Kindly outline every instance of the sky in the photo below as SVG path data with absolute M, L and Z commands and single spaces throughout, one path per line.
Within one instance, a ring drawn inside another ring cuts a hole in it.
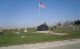
M 22 27 L 27 26 L 25 27 L 37 26 L 45 22 L 49 25 L 52 25 L 58 22 L 63 21 L 61 22 L 67 21 L 71 21 L 75 20 L 80 19 L 80 0 L 0 0 L 0 26 L 5 27 Z M 46 8 L 40 8 L 39 6 L 39 2 L 43 2 L 46 6 Z M 39 12 L 39 7 L 40 9 L 40 15 Z

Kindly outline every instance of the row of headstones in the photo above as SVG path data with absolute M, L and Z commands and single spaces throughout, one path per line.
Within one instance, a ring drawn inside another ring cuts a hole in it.
M 20 29 L 17 29 L 19 30 L 15 32 L 14 30 L 13 33 L 16 33 L 18 36 L 20 33 Z M 28 32 L 27 27 L 26 29 L 25 27 L 24 32 Z
M 11 31 L 14 33 L 18 35 L 20 34 L 20 29 L 17 30 L 19 31 Z M 1 28 L 0 35 L 3 35 L 3 32 Z M 28 32 L 26 27 L 24 30 L 24 32 Z
M 79 28 L 80 27 L 73 27 L 73 31 L 77 30 L 78 32 Z
M 78 31 L 79 29 L 79 27 L 77 26 L 72 26 L 72 30 L 74 31 Z M 53 30 L 58 27 L 56 26 L 54 26 L 50 29 Z

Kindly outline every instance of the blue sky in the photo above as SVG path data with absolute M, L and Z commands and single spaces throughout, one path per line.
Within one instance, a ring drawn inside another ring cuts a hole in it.
M 39 13 L 39 5 L 38 7 L 39 3 L 39 0 L 4 0 L 0 0 L 0 26 L 7 26 L 11 27 L 14 26 L 21 26 L 19 27 L 28 26 L 26 27 L 32 26 L 36 26 L 41 24 L 45 22 L 49 25 L 51 25 L 57 22 L 62 21 L 72 21 L 78 19 L 80 19 L 80 0 L 40 0 L 42 2 L 45 4 L 46 4 L 46 8 L 45 9 L 41 8 L 40 9 L 40 16 Z

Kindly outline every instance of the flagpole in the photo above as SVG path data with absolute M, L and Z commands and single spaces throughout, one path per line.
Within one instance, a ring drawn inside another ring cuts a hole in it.
M 40 2 L 42 1 L 39 0 L 39 17 L 41 17 L 41 11 Z M 42 18 L 40 18 L 41 20 L 41 24 L 42 22 Z
M 45 9 L 43 8 L 45 8 L 45 4 L 40 1 L 42 0 L 39 0 L 39 16 L 41 16 L 41 8 Z M 40 18 L 43 19 L 41 21 L 44 19 Z
M 39 7 L 39 17 L 40 15 L 40 5 Z M 39 4 L 40 4 L 40 0 L 39 0 Z
M 39 17 L 40 15 L 40 6 L 39 8 Z

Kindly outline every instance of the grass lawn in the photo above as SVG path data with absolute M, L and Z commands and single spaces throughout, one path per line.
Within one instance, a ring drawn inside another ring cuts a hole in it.
M 33 31 L 33 29 L 32 29 L 30 30 L 26 33 L 25 34 L 22 30 L 20 34 L 21 35 L 18 35 L 14 33 L 13 33 L 10 31 L 4 31 L 4 34 L 2 35 L 0 35 L 0 47 L 3 46 L 16 45 L 22 44 L 26 44 L 37 43 L 46 42 L 60 40 L 69 39 L 76 38 L 80 38 L 80 31 L 76 31 L 72 32 L 70 31 L 69 35 L 62 36 L 58 35 L 46 34 L 41 33 L 43 34 L 40 33 L 33 33 L 33 32 L 37 31 L 34 29 L 36 31 Z M 21 36 L 24 36 L 22 39 Z M 68 30 L 68 32 L 69 32 L 69 31 Z
M 0 46 L 5 46 L 12 45 L 23 44 L 27 44 L 25 43 L 29 44 L 32 43 L 36 43 L 48 41 L 53 41 L 58 40 L 62 38 L 62 36 L 52 35 L 45 34 L 35 33 L 23 33 L 19 35 L 17 35 L 13 33 L 7 33 L 9 34 L 1 35 L 0 38 Z M 24 38 L 21 38 L 21 36 L 24 36 Z

